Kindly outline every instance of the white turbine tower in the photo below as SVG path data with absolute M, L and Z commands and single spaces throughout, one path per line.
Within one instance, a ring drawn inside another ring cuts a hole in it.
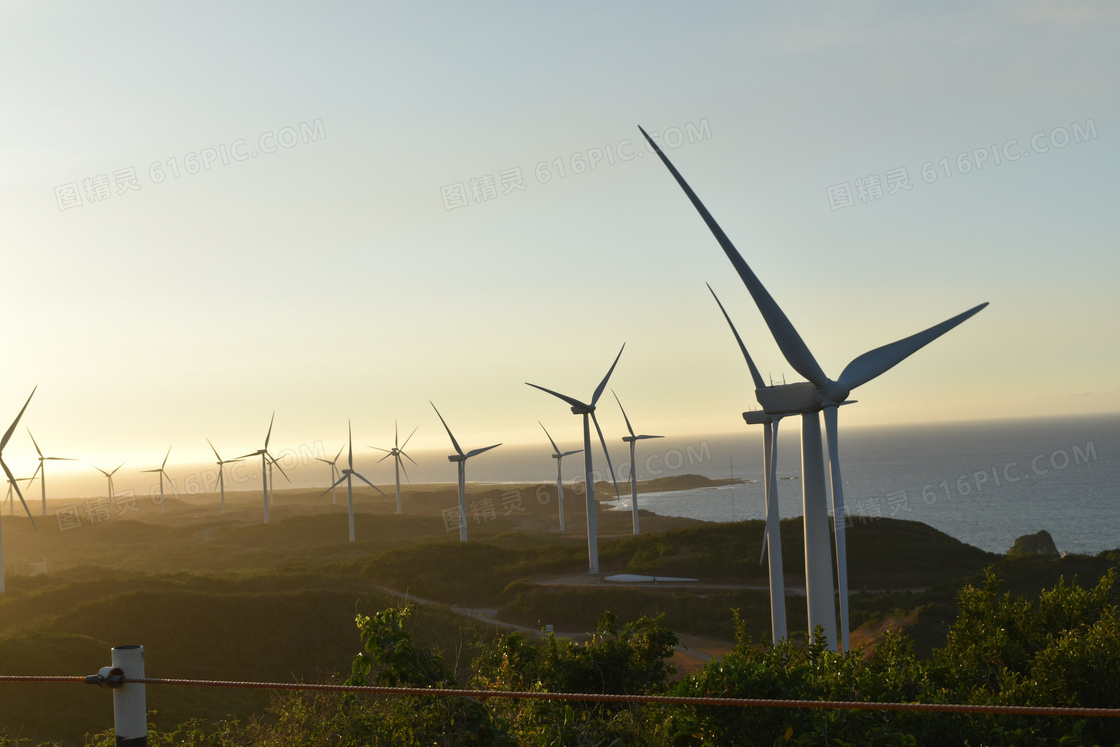
M 552 457 L 556 460 L 557 466 L 557 478 L 556 482 L 559 505 L 559 531 L 565 532 L 565 521 L 563 501 L 562 462 L 563 457 L 580 453 L 581 450 L 574 450 L 566 452 L 561 452 L 551 436 L 540 421 L 537 421 L 545 432 L 554 450 Z
M 624 409 L 613 388 L 612 393 L 620 407 L 628 430 L 630 435 L 622 438 L 623 442 L 629 444 L 630 458 L 630 474 L 632 505 L 632 513 L 633 535 L 639 535 L 639 519 L 637 493 L 637 473 L 635 467 L 635 459 L 636 441 L 664 437 L 657 435 L 635 435 Z
M 594 392 L 590 405 L 554 391 L 528 382 L 526 384 L 557 397 L 570 405 L 572 413 L 583 417 L 586 504 L 588 549 L 589 555 L 589 573 L 593 575 L 599 573 L 598 545 L 596 515 L 596 506 L 594 494 L 594 473 L 591 446 L 590 425 L 593 421 L 599 437 L 615 487 L 617 497 L 618 489 L 605 440 L 595 416 L 596 403 L 602 394 L 625 347 L 624 343 L 607 373 Z
M 342 452 L 346 448 L 344 444 L 333 460 L 327 460 L 323 458 L 316 459 L 331 466 L 331 473 L 330 482 L 332 486 L 329 490 L 332 496 L 332 506 L 337 504 L 334 486 L 340 475 L 339 471 L 337 467 L 337 462 L 340 457 Z
M 275 411 L 270 421 L 263 448 L 238 458 L 243 459 L 260 456 L 261 460 L 262 489 L 264 508 L 264 523 L 269 523 L 269 502 L 270 464 L 275 464 L 287 480 L 291 482 L 287 475 L 268 451 L 268 447 L 275 416 Z
M 221 499 L 221 513 L 225 513 L 224 473 L 224 464 L 229 463 L 242 462 L 241 458 L 229 460 L 223 460 L 207 437 L 207 442 L 210 446 L 216 457 L 219 470 L 219 480 Z
M 28 428 L 28 433 L 38 454 L 39 464 L 33 477 L 42 472 L 41 485 L 42 509 L 42 515 L 46 516 L 45 472 L 45 461 L 74 461 L 75 459 L 71 458 L 49 457 L 44 457 L 34 438 Z
M 106 476 L 108 484 L 108 500 L 111 509 L 114 504 L 114 494 L 113 475 L 122 467 L 125 462 L 122 462 L 119 466 L 111 471 L 107 471 L 95 466 L 94 468 Z
M 36 529 L 34 520 L 18 486 L 16 479 L 7 465 L 3 460 L 3 450 L 9 441 L 37 388 L 36 386 L 11 425 L 0 439 L 0 468 L 14 486 L 15 491 L 33 525 Z M 0 593 L 5 593 L 5 581 L 2 542 L 2 532 L 0 532 Z
M 810 634 L 820 624 L 831 642 L 841 642 L 844 650 L 849 650 L 848 621 L 848 599 L 843 494 L 838 451 L 837 408 L 844 403 L 851 390 L 876 378 L 915 352 L 982 310 L 988 303 L 983 303 L 923 331 L 860 355 L 850 362 L 836 381 L 827 377 L 792 324 L 687 183 L 643 129 L 642 133 L 679 184 L 711 231 L 748 289 L 786 361 L 809 381 L 755 390 L 764 412 L 770 415 L 800 414 L 802 421 L 802 474 L 808 619 Z M 832 563 L 829 552 L 827 505 L 825 494 L 822 442 L 819 413 L 823 410 L 827 434 L 836 549 L 836 580 L 839 586 L 841 638 L 836 637 Z
M 166 475 L 165 470 L 166 465 L 170 452 L 171 448 L 170 445 L 168 451 L 162 463 L 160 468 L 148 470 L 140 470 L 141 473 L 159 473 L 159 480 L 161 501 L 160 502 L 161 514 L 165 514 L 165 504 L 163 480 Z M 168 480 L 172 485 L 173 490 L 175 486 L 168 476 Z
M 400 483 L 400 473 L 404 468 L 401 459 L 402 456 L 415 464 L 417 463 L 408 455 L 404 452 L 404 448 L 415 433 L 419 426 L 416 427 L 406 440 L 403 445 L 398 445 L 398 436 L 397 425 L 395 421 L 395 427 L 394 446 L 391 450 L 378 447 L 368 447 L 387 453 L 377 462 L 379 463 L 390 457 L 394 457 L 395 467 L 395 478 L 397 507 L 396 511 L 399 516 L 402 512 L 401 494 Z M 408 480 L 407 471 L 405 471 L 406 480 Z
M 347 484 L 349 520 L 349 542 L 355 542 L 355 526 L 352 481 L 352 476 L 360 479 L 379 493 L 384 495 L 383 491 L 353 469 L 352 429 L 348 420 L 349 447 L 348 454 L 348 467 L 343 469 L 339 478 L 330 488 L 322 493 L 320 498 L 344 480 Z
M 465 464 L 468 459 L 501 445 L 497 444 L 472 450 L 464 453 L 444 420 L 435 405 L 430 402 L 444 426 L 450 438 L 456 453 L 448 456 L 449 461 L 457 463 L 458 487 L 458 498 L 460 514 L 460 541 L 467 542 L 467 530 L 465 496 Z
M 778 425 L 782 415 L 770 415 L 762 411 L 743 412 L 743 419 L 749 424 L 762 424 L 764 429 L 763 437 L 764 493 L 766 503 L 765 524 L 762 553 L 769 551 L 769 576 L 772 623 L 772 641 L 774 645 L 789 636 L 786 618 L 783 561 L 780 528 L 780 514 L 777 499 L 777 484 L 776 473 Z M 766 388 L 766 384 L 750 356 L 740 336 L 718 297 L 709 285 L 708 287 L 731 329 L 748 366 L 756 391 Z

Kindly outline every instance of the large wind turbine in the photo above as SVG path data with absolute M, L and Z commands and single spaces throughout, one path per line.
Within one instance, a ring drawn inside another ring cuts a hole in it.
M 529 386 L 542 390 L 570 404 L 572 413 L 583 417 L 587 530 L 590 574 L 598 574 L 599 570 L 596 514 L 596 506 L 594 494 L 594 473 L 591 446 L 590 425 L 593 421 L 599 437 L 615 487 L 617 497 L 618 489 L 605 440 L 595 416 L 596 403 L 603 392 L 625 346 L 623 345 L 607 373 L 594 392 L 590 404 L 588 404 L 546 388 L 526 382 Z
M 275 411 L 270 421 L 263 448 L 238 458 L 243 459 L 259 456 L 261 457 L 261 469 L 264 510 L 264 523 L 269 523 L 269 477 L 270 473 L 269 464 L 275 464 L 284 476 L 286 480 L 290 480 L 282 468 L 268 451 L 268 446 L 275 417 Z
M 430 402 L 448 433 L 456 453 L 448 456 L 449 461 L 457 463 L 458 483 L 458 496 L 460 515 L 460 541 L 467 542 L 467 527 L 465 497 L 465 463 L 470 458 L 501 445 L 497 444 L 472 450 L 464 453 L 444 420 L 435 405 Z
M 545 432 L 554 450 L 552 457 L 556 460 L 557 466 L 557 478 L 556 482 L 559 505 L 559 529 L 561 532 L 565 531 L 565 521 L 563 501 L 562 462 L 563 457 L 580 453 L 580 450 L 574 450 L 566 452 L 561 452 L 551 436 L 540 421 L 537 421 Z
M 776 465 L 778 425 L 782 415 L 770 415 L 763 411 L 743 412 L 743 419 L 749 424 L 763 424 L 764 494 L 766 503 L 765 526 L 763 541 L 763 552 L 769 551 L 769 574 L 772 626 L 772 641 L 774 645 L 789 636 L 786 620 L 783 563 L 780 527 L 780 516 L 777 499 Z M 750 356 L 740 336 L 718 297 L 709 285 L 708 287 L 731 329 L 748 366 L 756 391 L 766 388 L 766 384 Z
M 46 516 L 45 474 L 45 461 L 74 461 L 75 459 L 71 458 L 49 457 L 44 457 L 34 438 L 28 428 L 28 433 L 38 454 L 39 464 L 32 479 L 42 471 L 41 485 L 42 507 L 42 515 Z
M 612 393 L 619 405 L 623 415 L 629 435 L 622 438 L 624 442 L 629 444 L 630 458 L 630 476 L 632 499 L 632 512 L 633 534 L 639 535 L 639 519 L 637 495 L 637 478 L 635 448 L 637 440 L 653 439 L 664 437 L 657 435 L 635 435 L 624 409 L 612 388 Z
M 161 498 L 160 504 L 161 514 L 165 513 L 164 487 L 163 482 L 165 475 L 166 477 L 165 468 L 171 449 L 170 445 L 168 451 L 162 463 L 160 468 L 148 470 L 141 470 L 142 473 L 159 473 L 160 494 Z M 169 477 L 167 481 L 171 482 Z M 174 485 L 172 482 L 172 486 L 174 489 Z
M 9 515 L 14 515 L 14 510 L 13 487 L 19 482 L 25 482 L 29 484 L 35 479 L 34 475 L 31 477 L 8 479 L 8 488 L 5 500 L 7 502 L 9 510 Z
M 241 458 L 229 460 L 223 460 L 207 437 L 207 441 L 215 455 L 219 469 L 219 480 L 221 499 L 221 513 L 224 514 L 225 508 L 224 481 L 224 464 L 238 462 L 242 460 Z
M 848 599 L 842 478 L 839 465 L 837 410 L 853 389 L 874 379 L 912 354 L 982 310 L 988 303 L 983 303 L 923 331 L 860 355 L 845 367 L 836 381 L 827 377 L 792 324 L 690 187 L 644 130 L 639 128 L 704 220 L 749 291 L 787 362 L 809 381 L 756 389 L 756 396 L 768 415 L 800 414 L 802 419 L 802 474 L 808 620 L 810 633 L 820 624 L 832 642 L 841 642 L 844 650 L 849 650 L 848 621 Z M 835 636 L 835 614 L 824 480 L 822 443 L 819 414 L 823 410 L 827 435 L 836 547 L 836 579 L 839 586 L 841 638 Z
M 392 456 L 395 463 L 395 474 L 397 509 L 397 513 L 399 516 L 402 512 L 400 481 L 400 471 L 404 469 L 401 459 L 402 456 L 417 464 L 403 449 L 419 427 L 418 425 L 411 434 L 410 434 L 403 445 L 398 445 L 398 434 L 396 420 L 395 425 L 394 447 L 391 449 L 385 449 L 378 447 L 368 447 L 381 451 L 386 452 L 386 456 L 377 461 L 380 462 Z M 408 478 L 407 471 L 405 471 L 406 481 Z
M 34 528 L 35 522 L 18 486 L 16 479 L 7 465 L 3 460 L 3 450 L 9 441 L 37 388 L 36 386 L 15 419 L 0 440 L 0 466 L 7 477 L 13 484 L 16 494 L 19 498 Z M 2 532 L 0 532 L 0 593 L 5 593 L 5 585 L 2 543 Z
M 345 444 L 336 455 L 336 457 L 332 460 L 327 460 L 323 458 L 318 458 L 316 459 L 331 466 L 331 476 L 330 481 L 332 486 L 329 490 L 332 495 L 332 505 L 336 505 L 336 496 L 334 487 L 337 483 L 340 474 L 337 466 L 337 462 L 340 457 L 342 452 L 345 448 Z
M 320 497 L 330 491 L 344 480 L 347 482 L 349 522 L 349 542 L 355 542 L 355 530 L 354 509 L 352 485 L 352 477 L 357 477 L 384 496 L 383 491 L 353 469 L 352 434 L 352 428 L 348 420 L 348 468 L 343 469 L 339 478 L 332 486 L 323 492 Z
M 111 471 L 107 471 L 95 466 L 94 468 L 96 469 L 107 477 L 108 485 L 108 497 L 110 508 L 113 508 L 114 496 L 113 474 L 122 467 L 125 462 L 122 462 L 119 466 Z

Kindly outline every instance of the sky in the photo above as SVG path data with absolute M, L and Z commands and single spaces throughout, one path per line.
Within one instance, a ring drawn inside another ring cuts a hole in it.
M 419 450 L 449 447 L 430 402 L 435 402 L 464 446 L 541 442 L 539 419 L 565 444 L 580 440 L 580 424 L 563 403 L 523 384 L 528 381 L 587 399 L 625 342 L 612 382 L 637 430 L 677 436 L 742 432 L 741 412 L 755 403 L 750 376 L 704 282 L 719 292 L 765 377 L 797 381 L 727 259 L 667 171 L 641 142 L 638 124 L 653 133 L 793 322 L 829 376 L 858 355 L 988 301 L 986 310 L 852 395 L 860 403 L 842 412 L 846 428 L 1119 411 L 1117 166 L 1120 162 L 1120 8 L 1111 3 L 772 4 L 462 4 L 0 2 L 0 302 L 4 317 L 0 415 L 5 427 L 38 385 L 23 421 L 46 451 L 78 458 L 74 470 L 127 461 L 131 470 L 156 467 L 173 444 L 171 464 L 207 458 L 209 437 L 225 457 L 258 449 L 275 410 L 274 446 L 344 443 L 348 418 L 360 443 L 389 442 L 396 419 Z M 18 474 L 34 469 L 34 449 L 22 426 L 3 453 Z M 611 398 L 600 402 L 602 426 L 612 440 L 624 430 Z

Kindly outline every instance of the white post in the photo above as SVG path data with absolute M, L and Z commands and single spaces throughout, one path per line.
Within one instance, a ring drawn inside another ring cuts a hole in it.
M 557 482 L 556 480 L 559 508 L 559 528 L 560 532 L 565 532 L 565 521 L 563 501 L 563 494 L 562 471 L 561 466 L 563 458 L 557 457 Z
M 468 542 L 468 534 L 465 499 L 465 459 L 461 459 L 458 463 L 458 498 L 460 513 L 460 538 L 461 542 Z
M 831 648 L 837 650 L 836 607 L 830 531 L 825 490 L 824 462 L 819 413 L 802 413 L 802 476 L 805 570 L 809 636 L 812 641 L 815 627 L 821 626 Z
M 125 683 L 113 690 L 114 718 L 117 746 L 147 746 L 147 721 L 145 684 L 141 683 L 130 683 L 129 679 L 141 679 L 145 677 L 144 650 L 142 645 L 126 645 L 112 648 L 112 666 L 122 671 L 125 678 Z
M 589 559 L 589 574 L 596 576 L 599 572 L 598 541 L 596 519 L 596 506 L 594 490 L 594 480 L 590 433 L 590 413 L 583 413 L 583 420 L 585 455 L 585 486 L 587 521 L 587 532 Z
M 630 479 L 632 491 L 632 513 L 633 535 L 639 535 L 639 521 L 637 491 L 637 477 L 635 463 L 635 448 L 636 440 L 630 440 Z

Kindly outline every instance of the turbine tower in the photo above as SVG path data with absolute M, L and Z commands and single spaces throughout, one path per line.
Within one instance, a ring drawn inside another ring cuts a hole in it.
M 46 516 L 45 472 L 45 461 L 75 461 L 71 458 L 49 457 L 44 457 L 34 438 L 28 428 L 28 433 L 38 454 L 39 464 L 32 478 L 32 479 L 42 471 L 41 485 L 42 507 L 42 515 Z
M 396 512 L 399 516 L 402 512 L 401 494 L 400 483 L 400 472 L 404 468 L 400 458 L 403 456 L 416 464 L 414 460 L 408 455 L 403 450 L 418 428 L 418 425 L 408 437 L 403 445 L 398 445 L 398 434 L 396 420 L 395 427 L 394 447 L 391 449 L 385 449 L 378 447 L 368 447 L 381 451 L 386 452 L 386 456 L 382 457 L 378 462 L 379 463 L 392 456 L 395 463 L 395 476 L 397 508 Z M 407 471 L 405 471 L 406 481 L 408 478 Z
M 347 484 L 349 521 L 349 542 L 355 542 L 355 526 L 352 484 L 352 477 L 357 477 L 384 496 L 384 493 L 367 479 L 353 469 L 352 428 L 348 420 L 349 447 L 348 456 L 348 468 L 343 469 L 339 478 L 332 486 L 323 492 L 320 496 L 321 497 L 345 480 Z
M 563 457 L 580 453 L 580 450 L 574 450 L 566 452 L 561 452 L 543 424 L 538 421 L 542 428 L 545 432 L 554 450 L 552 457 L 556 460 L 557 466 L 557 478 L 556 482 L 559 505 L 559 531 L 565 532 L 565 521 L 563 501 L 563 493 L 562 472 L 561 467 Z
M 160 468 L 148 470 L 141 470 L 141 473 L 159 473 L 160 494 L 161 498 L 160 504 L 161 514 L 165 513 L 164 489 L 163 482 L 165 475 L 165 468 L 170 452 L 171 448 L 170 445 L 168 451 L 162 463 Z M 174 490 L 174 485 L 172 481 L 172 487 Z M 167 481 L 171 482 L 170 477 Z
M 3 460 L 3 450 L 9 441 L 37 388 L 36 386 L 15 419 L 0 440 L 0 467 L 11 482 L 33 526 L 37 529 L 34 520 L 18 486 L 16 479 L 7 465 Z M 5 581 L 2 542 L 2 532 L 0 532 L 0 593 L 5 593 Z
M 860 355 L 847 365 L 835 381 L 827 377 L 792 324 L 690 187 L 644 130 L 639 128 L 703 219 L 748 289 L 786 361 L 808 381 L 756 389 L 756 396 L 767 415 L 799 414 L 802 419 L 802 476 L 805 541 L 806 593 L 810 633 L 820 624 L 834 645 L 839 642 L 845 651 L 849 649 L 848 600 L 843 492 L 839 460 L 837 410 L 853 389 L 878 377 L 915 352 L 971 317 L 987 306 L 985 302 L 923 331 Z M 820 414 L 823 410 L 828 442 L 829 472 L 832 489 L 836 553 L 835 578 L 839 587 L 841 638 L 835 636 L 835 608 L 825 492 Z
M 463 452 L 435 405 L 430 402 L 448 433 L 456 453 L 448 456 L 449 461 L 457 463 L 458 483 L 458 498 L 460 514 L 460 541 L 467 542 L 467 529 L 465 499 L 465 463 L 470 458 L 501 445 L 497 444 L 472 450 L 468 452 Z
M 750 411 L 742 413 L 746 424 L 763 424 L 764 491 L 766 510 L 762 553 L 769 551 L 769 574 L 772 626 L 772 641 L 774 645 L 789 636 L 786 620 L 784 579 L 776 473 L 778 424 L 783 416 L 767 414 L 763 411 Z M 756 391 L 766 388 L 766 384 L 748 352 L 738 332 L 710 284 L 708 287 L 731 329 L 748 366 Z
M 613 371 L 625 347 L 625 342 L 611 367 L 594 392 L 590 404 L 588 404 L 546 388 L 526 382 L 530 386 L 550 394 L 570 404 L 572 413 L 583 417 L 584 448 L 588 548 L 589 556 L 589 573 L 594 575 L 599 573 L 598 545 L 596 516 L 596 506 L 594 494 L 594 473 L 591 447 L 590 424 L 594 423 L 606 458 L 618 497 L 618 489 L 605 440 L 595 416 L 596 403 L 602 394 Z
M 332 460 L 327 460 L 323 458 L 318 458 L 316 459 L 331 466 L 331 476 L 330 481 L 332 486 L 329 490 L 332 495 L 332 505 L 336 505 L 336 496 L 334 486 L 340 475 L 339 471 L 337 467 L 337 462 L 340 457 L 342 452 L 345 448 L 345 444 L 336 455 L 336 457 Z
M 215 455 L 219 469 L 219 480 L 221 499 L 221 513 L 225 513 L 224 473 L 224 464 L 229 463 L 242 462 L 241 458 L 229 460 L 223 460 L 207 437 L 207 441 Z
M 629 444 L 630 458 L 630 476 L 632 499 L 632 512 L 633 534 L 639 535 L 639 518 L 637 496 L 637 473 L 635 467 L 635 446 L 637 440 L 663 438 L 663 436 L 653 435 L 635 435 L 624 409 L 613 388 L 612 393 L 620 407 L 628 430 L 631 435 L 621 438 L 624 442 Z
M 114 495 L 113 475 L 122 467 L 125 462 L 122 462 L 119 466 L 111 471 L 107 471 L 95 466 L 94 468 L 96 469 L 107 477 L 108 485 L 108 498 L 111 509 L 113 507 Z
M 19 482 L 25 482 L 29 484 L 35 479 L 35 476 L 22 478 L 8 479 L 8 488 L 5 500 L 7 502 L 9 510 L 9 515 L 14 515 L 14 510 L 13 487 Z
M 264 510 L 264 523 L 269 523 L 269 476 L 271 472 L 269 467 L 270 463 L 275 465 L 290 483 L 289 478 L 267 449 L 270 438 L 275 416 L 275 411 L 270 421 L 263 448 L 238 458 L 239 460 L 258 456 L 261 456 L 261 465 L 262 487 Z

